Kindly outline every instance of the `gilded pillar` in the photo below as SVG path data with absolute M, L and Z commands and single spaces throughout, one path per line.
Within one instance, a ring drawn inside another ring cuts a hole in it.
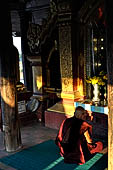
M 79 61 L 77 57 L 77 52 L 74 51 L 74 48 L 77 48 L 75 43 L 76 39 L 77 38 L 75 33 L 73 33 L 74 29 L 74 28 L 76 24 L 74 19 L 73 21 L 72 2 L 68 1 L 65 2 L 59 1 L 58 8 L 58 16 L 59 34 L 59 43 L 60 61 L 61 80 L 62 88 L 61 97 L 63 100 L 63 106 L 65 106 L 69 108 L 70 105 L 70 113 L 72 115 L 75 109 L 74 106 L 74 100 L 80 98 L 83 94 L 83 84 L 79 79 Z M 82 94 L 80 93 L 82 90 Z M 80 64 L 82 61 L 81 59 Z M 64 110 L 66 110 L 65 108 Z M 68 106 L 67 105 L 68 103 Z
M 47 110 L 66 114 L 67 115 L 72 116 L 75 110 L 74 103 L 74 101 L 79 99 L 82 98 L 83 100 L 83 88 L 84 66 L 84 56 L 79 51 L 79 44 L 82 42 L 79 42 L 79 33 L 80 35 L 79 28 L 79 24 L 77 21 L 77 9 L 73 9 L 73 5 L 74 1 L 70 0 L 65 1 L 63 0 L 58 0 L 58 20 L 59 40 L 59 44 L 60 63 L 61 83 L 61 93 L 57 95 L 61 96 L 62 102 L 57 103 L 52 107 Z
M 73 93 L 73 79 L 72 64 L 72 60 L 71 43 L 71 29 L 70 25 L 66 25 L 64 26 L 60 26 L 59 29 L 59 39 L 60 45 L 59 43 L 60 47 L 60 62 L 61 76 L 62 92 L 62 96 L 67 93 Z
M 59 3 L 58 6 L 58 14 L 59 32 L 59 44 L 60 58 L 60 62 L 61 78 L 62 90 L 61 97 L 63 98 L 67 98 L 71 97 L 72 99 L 73 93 L 73 80 L 72 63 L 72 56 L 71 39 L 72 30 L 71 27 L 71 10 L 69 2 L 67 4 L 67 2 L 65 3 Z M 66 14 L 67 12 L 67 16 Z

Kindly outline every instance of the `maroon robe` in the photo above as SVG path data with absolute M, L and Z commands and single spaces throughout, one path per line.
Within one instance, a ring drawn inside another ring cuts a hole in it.
M 98 142 L 94 144 L 88 144 L 84 135 L 84 132 L 88 130 L 88 131 L 91 135 L 92 131 L 92 126 L 86 122 L 82 120 L 75 117 L 71 117 L 73 118 L 69 118 L 63 121 L 60 128 L 57 136 L 56 139 L 55 143 L 57 144 L 60 149 L 60 153 L 64 158 L 64 162 L 67 163 L 75 163 L 80 165 L 85 163 L 88 160 L 96 153 L 101 151 L 103 147 L 103 144 L 100 142 Z

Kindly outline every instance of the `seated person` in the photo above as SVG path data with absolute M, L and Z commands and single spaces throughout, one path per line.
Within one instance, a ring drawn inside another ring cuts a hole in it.
M 83 164 L 91 158 L 95 153 L 99 152 L 103 149 L 103 145 L 102 142 L 99 142 L 93 143 L 93 141 L 91 137 L 92 131 L 92 126 L 88 123 L 86 121 L 90 114 L 92 120 L 93 117 L 91 113 L 91 112 L 86 111 L 83 107 L 79 106 L 76 109 L 73 117 L 65 119 L 62 123 L 58 133 L 55 141 L 56 145 L 60 148 L 60 153 L 64 158 L 64 162 L 67 163 L 73 163 L 81 165 Z

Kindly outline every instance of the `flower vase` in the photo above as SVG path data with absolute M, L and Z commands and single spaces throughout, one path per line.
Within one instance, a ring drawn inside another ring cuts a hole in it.
M 100 100 L 99 97 L 99 85 L 97 84 L 93 84 L 93 97 L 92 101 L 93 101 L 95 105 L 99 105 L 98 104 Z

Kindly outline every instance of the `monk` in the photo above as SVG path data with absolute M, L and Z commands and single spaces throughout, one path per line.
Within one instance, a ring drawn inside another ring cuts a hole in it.
M 92 136 L 91 138 L 92 132 L 92 126 L 86 121 L 89 117 L 90 115 L 92 121 L 93 117 L 91 113 L 91 112 L 86 111 L 83 107 L 79 106 L 76 109 L 73 117 L 65 119 L 62 123 L 61 125 L 55 141 L 56 145 L 59 147 L 61 156 L 65 157 L 64 158 L 64 162 L 67 163 L 74 163 L 80 165 L 84 164 L 87 161 L 92 157 L 93 157 L 95 153 L 99 152 L 103 149 L 103 145 L 102 142 L 99 142 L 93 143 Z

